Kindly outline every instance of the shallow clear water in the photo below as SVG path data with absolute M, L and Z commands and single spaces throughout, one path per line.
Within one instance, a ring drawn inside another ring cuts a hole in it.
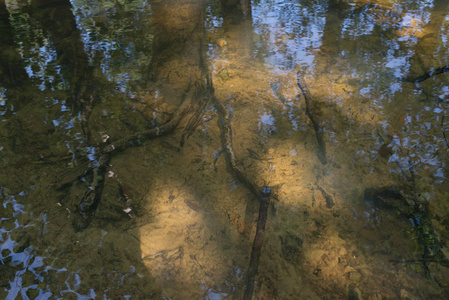
M 189 1 L 41 1 L 0 3 L 0 165 L 1 299 L 250 299 L 245 290 L 254 282 L 253 299 L 444 299 L 448 298 L 449 252 L 449 196 L 447 164 L 449 129 L 448 40 L 449 4 L 442 0 L 424 1 L 365 0 L 355 1 Z M 254 259 L 259 212 L 263 216 L 260 194 L 268 188 L 272 189 L 259 259 Z M 250 275 L 255 261 L 258 267 L 254 279 Z

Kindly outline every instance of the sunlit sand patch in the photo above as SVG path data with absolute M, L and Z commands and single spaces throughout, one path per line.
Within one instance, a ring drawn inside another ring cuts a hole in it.
M 183 185 L 176 191 L 170 189 L 174 186 L 180 185 L 168 179 L 151 190 L 146 199 L 152 205 L 155 216 L 151 222 L 140 227 L 140 235 L 142 260 L 163 291 L 165 296 L 181 299 L 192 298 L 202 298 L 211 293 L 225 294 L 238 284 L 242 277 L 242 269 L 235 265 L 234 257 L 241 255 L 236 247 L 225 242 L 232 237 L 227 237 L 227 227 L 217 231 L 217 224 L 210 223 L 207 208 L 190 187 Z M 236 233 L 237 229 L 231 224 L 231 231 Z

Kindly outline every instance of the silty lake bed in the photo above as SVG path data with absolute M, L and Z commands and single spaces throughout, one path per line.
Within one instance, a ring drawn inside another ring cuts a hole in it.
M 441 0 L 255 1 L 103 1 L 63 0 L 15 1 L 0 1 L 0 197 L 3 204 L 0 208 L 0 297 L 6 299 L 445 299 L 449 298 L 449 188 L 448 184 L 449 112 L 449 2 Z

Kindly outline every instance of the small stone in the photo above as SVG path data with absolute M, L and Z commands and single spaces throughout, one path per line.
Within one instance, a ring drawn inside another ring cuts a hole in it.
M 220 39 L 217 43 L 217 45 L 221 48 L 227 45 L 227 41 L 223 39 Z
M 381 157 L 385 158 L 389 158 L 393 153 L 392 149 L 388 145 L 382 144 L 378 151 L 378 152 Z
M 356 283 L 360 281 L 361 277 L 361 274 L 358 272 L 350 272 L 349 274 L 349 278 L 352 282 Z
M 89 220 L 86 218 L 80 216 L 73 218 L 72 225 L 73 227 L 75 232 L 80 232 L 89 226 Z

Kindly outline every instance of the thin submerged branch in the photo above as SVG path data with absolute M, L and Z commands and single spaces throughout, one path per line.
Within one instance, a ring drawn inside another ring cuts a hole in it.
M 324 141 L 323 132 L 319 125 L 319 122 L 316 117 L 318 114 L 318 112 L 312 96 L 305 83 L 301 81 L 300 75 L 298 70 L 297 75 L 297 84 L 301 91 L 305 99 L 306 108 L 306 112 L 313 126 L 315 133 L 317 141 L 318 146 L 318 150 L 317 155 L 320 161 L 323 165 L 327 163 L 326 152 L 326 146 Z
M 445 65 L 447 66 L 439 67 L 441 68 L 432 69 L 428 71 L 423 73 L 422 75 L 416 76 L 408 76 L 402 79 L 406 82 L 417 83 L 422 82 L 434 76 L 446 73 L 447 72 L 449 72 L 449 65 Z
M 222 145 L 226 160 L 227 164 L 231 171 L 237 178 L 240 181 L 247 187 L 256 198 L 260 199 L 262 196 L 261 192 L 261 188 L 256 185 L 251 179 L 249 179 L 246 173 L 243 169 L 238 163 L 233 147 L 232 142 L 232 131 L 229 120 L 229 113 L 226 109 L 221 102 L 214 98 L 215 102 L 215 106 L 219 117 L 218 120 L 218 125 L 220 129 L 221 133 L 221 137 Z

